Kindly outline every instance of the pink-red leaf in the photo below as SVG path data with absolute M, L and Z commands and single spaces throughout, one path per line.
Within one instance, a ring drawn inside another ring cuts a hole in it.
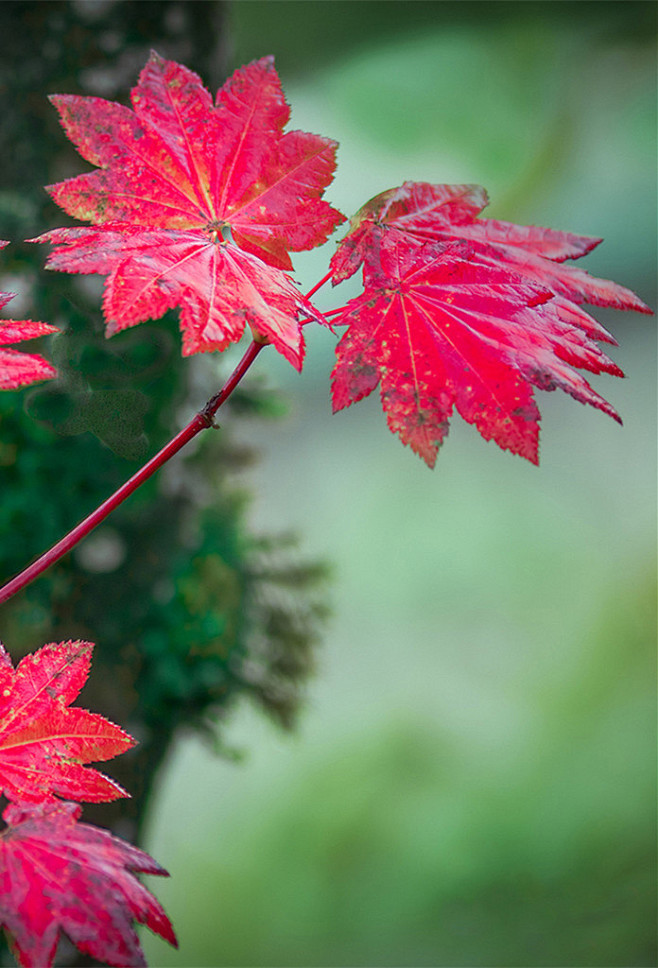
M 613 337 L 578 305 L 584 302 L 646 312 L 652 311 L 630 290 L 563 263 L 586 254 L 602 240 L 548 229 L 477 218 L 488 199 L 483 189 L 473 185 L 434 185 L 408 182 L 372 199 L 356 214 L 330 265 L 334 284 L 348 278 L 363 264 L 364 294 L 331 320 L 350 327 L 339 345 L 332 386 L 335 410 L 361 399 L 379 383 L 390 427 L 432 466 L 454 407 L 486 437 L 536 463 L 538 456 L 538 414 L 531 388 L 561 389 L 619 419 L 615 411 L 572 367 L 622 376 L 621 370 L 592 341 L 616 342 Z
M 323 242 L 344 217 L 320 197 L 334 175 L 336 143 L 320 136 L 297 131 L 283 132 L 290 115 L 271 56 L 238 69 L 220 90 L 215 103 L 194 72 L 153 53 L 132 93 L 133 110 L 98 98 L 54 96 L 65 131 L 83 156 L 101 169 L 49 187 L 53 198 L 72 216 L 95 224 L 95 229 L 79 230 L 72 247 L 70 229 L 48 233 L 38 240 L 68 246 L 63 261 L 55 251 L 48 265 L 74 272 L 109 273 L 104 304 L 109 334 L 149 318 L 157 318 L 174 305 L 180 307 L 185 353 L 223 348 L 240 337 L 247 323 L 259 337 L 266 337 L 299 369 L 304 356 L 299 313 L 309 314 L 308 306 L 285 272 L 293 267 L 288 252 L 309 249 Z
M 54 378 L 57 374 L 55 368 L 39 355 L 26 353 L 10 349 L 0 349 L 0 389 L 14 389 L 37 381 Z M 5 346 L 46 335 L 57 331 L 57 328 L 48 324 L 26 320 L 20 321 L 0 321 L 0 346 Z M 10 293 L 0 292 L 0 308 L 4 307 L 14 296 Z M 0 240 L 0 249 L 10 243 Z
M 145 853 L 102 829 L 78 821 L 82 809 L 74 803 L 58 802 L 26 806 L 10 805 L 2 814 L 7 826 L 0 834 L 0 922 L 8 933 L 12 949 L 20 965 L 26 968 L 50 968 L 53 963 L 60 931 L 65 933 L 80 950 L 98 960 L 117 966 L 141 966 L 146 964 L 134 926 L 135 921 L 145 925 L 173 945 L 177 944 L 171 924 L 159 902 L 134 876 L 135 872 L 167 876 L 167 872 Z
M 31 802 L 53 800 L 55 795 L 78 800 L 105 801 L 128 795 L 117 783 L 96 770 L 86 767 L 86 763 L 107 760 L 126 751 L 134 745 L 134 740 L 124 731 L 101 716 L 76 707 L 69 708 L 87 679 L 93 646 L 88 642 L 71 641 L 49 644 L 23 658 L 15 670 L 7 653 L 0 644 L 0 789 L 12 800 Z
M 539 415 L 531 388 L 561 389 L 619 419 L 612 407 L 571 366 L 577 366 L 595 372 L 621 373 L 547 290 L 514 275 L 506 266 L 489 263 L 468 243 L 404 243 L 398 239 L 395 246 L 382 245 L 377 258 L 366 263 L 364 295 L 350 301 L 333 323 L 349 325 L 337 349 L 338 362 L 332 374 L 334 410 L 338 410 L 368 395 L 378 384 L 389 427 L 431 466 L 446 435 L 453 407 L 486 438 L 536 463 L 538 459 Z

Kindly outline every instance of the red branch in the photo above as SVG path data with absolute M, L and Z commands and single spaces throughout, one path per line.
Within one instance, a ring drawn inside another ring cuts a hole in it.
M 144 482 L 200 432 L 212 426 L 214 414 L 228 398 L 241 380 L 265 344 L 253 341 L 222 388 L 187 425 L 152 458 L 111 496 L 53 546 L 0 589 L 0 603 L 7 600 L 39 576 L 97 526 Z

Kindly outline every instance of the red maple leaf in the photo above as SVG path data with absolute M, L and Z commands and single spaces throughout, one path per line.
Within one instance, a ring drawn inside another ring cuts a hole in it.
M 57 375 L 55 368 L 39 355 L 26 353 L 9 349 L 0 349 L 0 389 L 14 389 L 36 381 L 53 378 Z M 58 331 L 56 327 L 40 322 L 26 320 L 12 321 L 0 321 L 0 346 L 5 346 Z M 11 293 L 0 292 L 0 308 L 4 307 L 15 295 Z M 9 242 L 0 240 L 0 248 L 4 248 Z
M 133 922 L 144 924 L 173 945 L 178 946 L 171 924 L 159 902 L 134 876 L 134 872 L 168 876 L 166 871 L 145 853 L 102 829 L 77 821 L 82 811 L 79 805 L 65 802 L 28 806 L 11 804 L 2 815 L 8 826 L 0 833 L 0 922 L 8 932 L 12 949 L 20 965 L 26 968 L 42 968 L 53 964 L 60 931 L 65 932 L 80 950 L 99 960 L 115 966 L 146 965 Z
M 538 458 L 538 411 L 533 398 L 533 386 L 551 390 L 560 387 L 582 402 L 589 403 L 619 420 L 615 411 L 572 366 L 619 375 L 621 371 L 596 345 L 587 333 L 598 334 L 597 324 L 581 311 L 577 317 L 566 301 L 553 298 L 550 290 L 530 284 L 503 265 L 495 265 L 467 242 L 422 244 L 398 241 L 396 246 L 382 246 L 376 258 L 364 266 L 365 293 L 349 302 L 343 312 L 331 321 L 349 325 L 337 348 L 338 361 L 332 375 L 334 410 L 340 409 L 368 395 L 378 384 L 389 427 L 432 467 L 447 430 L 453 407 L 486 438 L 536 463 Z
M 134 745 L 134 740 L 124 731 L 101 716 L 80 708 L 67 708 L 79 693 L 87 679 L 93 645 L 87 642 L 69 641 L 49 644 L 22 659 L 15 670 L 8 654 L 0 644 L 0 791 L 13 800 L 36 802 L 53 799 L 54 795 L 88 801 L 106 801 L 129 795 L 116 783 L 96 770 L 82 765 L 90 762 L 107 760 L 126 751 Z
M 54 96 L 66 133 L 86 159 L 101 169 L 49 187 L 52 197 L 68 213 L 97 227 L 54 230 L 35 240 L 56 243 L 47 265 L 64 271 L 108 273 L 104 304 L 108 335 L 180 306 L 184 354 L 221 349 L 239 339 L 247 323 L 299 369 L 304 358 L 299 312 L 323 319 L 295 287 L 287 271 L 293 268 L 288 251 L 307 250 L 323 242 L 344 217 L 320 197 L 334 175 L 336 142 L 301 131 L 283 131 L 290 115 L 271 56 L 237 70 L 213 99 L 196 74 L 153 53 L 132 93 L 133 109 L 95 97 Z
M 351 221 L 351 228 L 332 259 L 333 283 L 349 278 L 363 263 L 364 293 L 331 320 L 350 327 L 337 348 L 338 362 L 332 374 L 335 411 L 366 396 L 381 382 L 381 397 L 390 427 L 432 467 L 454 406 L 486 438 L 536 463 L 538 459 L 538 412 L 532 393 L 533 386 L 550 390 L 558 387 L 620 420 L 615 411 L 572 367 L 622 376 L 621 370 L 599 349 L 594 340 L 616 342 L 579 304 L 585 301 L 647 312 L 652 311 L 629 290 L 561 263 L 589 252 L 601 240 L 535 227 L 475 218 L 488 199 L 479 186 L 407 183 L 372 199 Z

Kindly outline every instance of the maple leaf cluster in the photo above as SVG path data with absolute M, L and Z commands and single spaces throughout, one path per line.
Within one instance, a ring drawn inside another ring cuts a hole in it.
M 47 266 L 64 271 L 108 274 L 103 302 L 108 335 L 179 306 L 184 354 L 220 350 L 240 338 L 247 323 L 257 340 L 270 342 L 299 369 L 303 359 L 302 321 L 325 319 L 292 283 L 290 252 L 319 246 L 345 217 L 320 197 L 334 175 L 336 143 L 318 135 L 284 130 L 290 115 L 271 56 L 237 70 L 213 99 L 194 73 L 153 53 L 132 93 L 132 109 L 95 97 L 53 96 L 67 135 L 96 170 L 49 187 L 52 197 L 69 215 L 94 223 L 92 228 L 58 228 L 34 240 L 55 244 Z M 560 389 L 620 420 L 616 412 L 576 370 L 624 375 L 595 342 L 616 342 L 580 305 L 584 302 L 648 312 L 648 308 L 629 290 L 564 263 L 586 254 L 602 240 L 549 229 L 478 218 L 488 199 L 484 188 L 472 185 L 436 185 L 409 182 L 373 198 L 357 213 L 331 261 L 332 283 L 338 284 L 363 266 L 363 294 L 335 313 L 332 323 L 348 327 L 338 346 L 332 385 L 334 411 L 360 400 L 378 385 L 390 428 L 432 467 L 454 408 L 486 438 L 536 463 L 540 417 L 532 389 Z
M 321 197 L 334 176 L 336 143 L 319 135 L 286 129 L 290 115 L 271 56 L 238 69 L 213 98 L 193 71 L 153 53 L 132 93 L 132 109 L 97 97 L 53 96 L 66 135 L 95 170 L 49 187 L 52 198 L 65 212 L 91 226 L 54 229 L 34 240 L 54 245 L 46 265 L 59 271 L 106 274 L 103 309 L 109 336 L 178 307 L 184 355 L 225 349 L 249 327 L 256 343 L 270 343 L 299 370 L 304 358 L 303 324 L 328 322 L 309 300 L 293 282 L 290 253 L 321 245 L 346 218 Z M 533 391 L 559 389 L 619 420 L 618 414 L 578 371 L 624 375 L 597 344 L 616 342 L 581 304 L 651 312 L 629 289 L 594 277 L 568 263 L 590 252 L 602 240 L 479 217 L 489 199 L 481 186 L 407 183 L 372 198 L 353 218 L 329 265 L 334 286 L 362 269 L 363 292 L 333 313 L 332 325 L 345 326 L 332 376 L 333 409 L 340 410 L 379 388 L 389 427 L 432 467 L 455 409 L 488 440 L 537 463 L 540 417 Z M 133 922 L 145 924 L 174 945 L 177 939 L 161 906 L 133 874 L 166 874 L 148 855 L 104 831 L 79 822 L 80 806 L 56 799 L 100 801 L 128 795 L 115 782 L 87 764 L 110 759 L 134 745 L 128 734 L 101 716 L 72 706 L 88 675 L 92 644 L 73 641 L 47 645 L 15 667 L 0 646 L 0 790 L 10 801 L 0 839 L 0 916 L 21 966 L 52 965 L 60 931 L 66 932 L 82 951 L 117 966 L 145 964 Z M 0 349 L 0 389 L 13 388 L 56 375 L 53 367 L 38 355 Z M 0 321 L 0 347 L 56 331 L 46 323 Z M 0 292 L 0 309 L 12 297 Z
M 166 875 L 166 871 L 142 851 L 102 829 L 78 821 L 82 810 L 77 803 L 57 801 L 56 795 L 76 800 L 107 801 L 128 795 L 117 783 L 85 764 L 115 757 L 135 744 L 133 738 L 100 715 L 69 705 L 76 699 L 88 676 L 93 645 L 87 642 L 69 641 L 49 644 L 22 659 L 15 670 L 5 649 L 0 645 L 0 790 L 11 802 L 2 815 L 7 827 L 0 831 L 0 921 L 9 935 L 11 947 L 20 965 L 31 968 L 53 965 L 60 931 L 64 931 L 81 951 L 115 966 L 145 965 L 133 920 L 145 924 L 172 944 L 177 944 L 171 925 L 159 902 L 133 877 L 136 872 Z

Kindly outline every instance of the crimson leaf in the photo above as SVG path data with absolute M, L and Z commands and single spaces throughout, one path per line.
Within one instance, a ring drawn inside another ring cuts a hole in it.
M 336 143 L 318 135 L 284 130 L 290 115 L 271 56 L 238 69 L 219 91 L 215 103 L 196 74 L 153 53 L 132 93 L 133 110 L 96 97 L 54 96 L 65 130 L 82 155 L 101 169 L 49 187 L 54 200 L 72 216 L 94 223 L 94 229 L 56 229 L 36 239 L 57 245 L 47 265 L 64 271 L 108 273 L 104 304 L 108 335 L 180 306 L 184 354 L 222 349 L 239 338 L 248 323 L 257 337 L 269 341 L 299 369 L 304 355 L 299 313 L 324 321 L 297 289 L 287 273 L 292 267 L 289 252 L 309 249 L 323 242 L 344 217 L 320 197 L 334 175 Z
M 585 254 L 601 240 L 475 217 L 486 202 L 486 192 L 477 186 L 407 183 L 368 202 L 351 221 L 351 228 L 332 260 L 333 283 L 349 277 L 363 263 L 364 294 L 350 302 L 331 322 L 349 327 L 339 344 L 333 375 L 333 404 L 336 411 L 364 397 L 378 385 L 390 428 L 432 467 L 448 429 L 448 422 L 454 407 L 487 438 L 537 464 L 540 414 L 533 399 L 533 387 L 550 390 L 558 387 L 620 420 L 617 413 L 572 367 L 622 376 L 621 370 L 599 349 L 594 340 L 616 342 L 578 303 L 586 301 L 651 312 L 631 291 L 558 262 Z
M 82 811 L 79 805 L 65 802 L 10 806 L 2 814 L 7 826 L 0 834 L 0 924 L 4 926 L 19 964 L 25 968 L 44 968 L 53 964 L 60 931 L 64 931 L 80 950 L 99 960 L 118 966 L 140 966 L 146 964 L 132 921 L 144 924 L 173 945 L 178 945 L 171 924 L 159 902 L 134 876 L 133 871 L 167 876 L 167 872 L 145 853 L 102 829 L 77 821 Z

